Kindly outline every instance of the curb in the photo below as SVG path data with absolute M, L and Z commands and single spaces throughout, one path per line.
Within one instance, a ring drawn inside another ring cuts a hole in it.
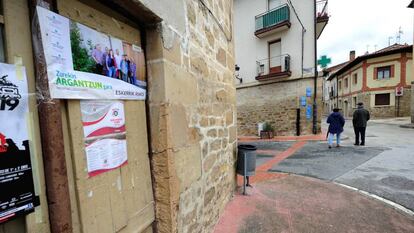
M 401 128 L 405 128 L 414 129 L 414 124 L 409 124 L 405 125 L 400 125 Z
M 377 195 L 355 188 L 354 187 L 339 183 L 335 182 L 332 182 L 335 184 L 354 191 L 364 195 L 370 198 L 372 198 L 380 201 L 390 206 L 395 209 L 404 213 L 412 217 L 414 217 L 414 212 L 411 210 L 401 205 L 387 199 L 381 197 Z

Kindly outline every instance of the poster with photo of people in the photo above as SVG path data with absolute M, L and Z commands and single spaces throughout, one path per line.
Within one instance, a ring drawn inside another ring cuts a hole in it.
M 144 77 L 140 71 L 145 69 L 145 61 L 143 51 L 139 46 L 130 44 L 119 39 L 99 32 L 77 22 L 71 21 L 70 27 L 72 56 L 75 70 L 104 75 L 108 77 L 117 79 L 138 86 L 145 87 Z
M 47 67 L 49 83 L 49 87 L 52 98 L 65 99 L 117 99 L 144 100 L 146 96 L 145 59 L 144 53 L 140 46 L 98 31 L 60 15 L 38 6 L 37 9 L 38 20 Z

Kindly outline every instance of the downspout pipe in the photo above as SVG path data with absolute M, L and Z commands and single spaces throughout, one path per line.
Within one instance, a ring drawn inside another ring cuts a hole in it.
M 42 151 L 44 168 L 48 209 L 49 213 L 50 229 L 52 233 L 69 233 L 73 232 L 71 207 L 69 189 L 69 184 L 64 146 L 61 106 L 61 101 L 57 99 L 52 99 L 50 95 L 48 78 L 47 74 L 47 70 L 40 33 L 36 12 L 36 7 L 40 1 L 34 0 L 29 0 L 28 3 L 30 11 L 30 15 L 32 26 L 32 40 L 34 56 L 34 62 L 36 73 L 36 83 L 40 130 L 41 134 Z M 57 10 L 56 0 L 43 1 L 49 3 L 50 10 L 55 11 Z
M 317 126 L 317 118 L 318 114 L 317 103 L 317 80 L 318 76 L 317 63 L 317 34 L 316 30 L 317 24 L 317 16 L 316 18 L 317 13 L 316 4 L 316 0 L 314 2 L 314 50 L 314 65 L 315 69 L 314 74 L 314 89 L 313 108 L 313 134 L 317 134 L 318 133 Z

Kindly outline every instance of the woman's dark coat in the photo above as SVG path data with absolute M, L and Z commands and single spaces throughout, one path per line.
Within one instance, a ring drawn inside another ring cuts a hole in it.
M 338 112 L 334 112 L 330 114 L 327 120 L 327 123 L 330 124 L 329 127 L 328 132 L 334 134 L 338 134 L 343 132 L 343 128 L 345 124 L 345 120 L 343 116 Z

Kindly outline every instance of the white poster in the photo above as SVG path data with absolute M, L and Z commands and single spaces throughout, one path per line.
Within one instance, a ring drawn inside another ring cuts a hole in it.
M 0 223 L 7 221 L 18 216 L 25 215 L 34 211 L 34 207 L 39 204 L 38 199 L 35 195 L 30 154 L 27 119 L 29 111 L 28 92 L 27 81 L 24 67 L 0 63 L 0 191 Z
M 52 98 L 64 99 L 113 99 L 144 100 L 146 96 L 145 68 L 145 59 L 142 50 L 133 50 L 132 47 L 139 47 L 102 33 L 38 6 L 37 11 L 48 75 L 50 92 Z
M 127 147 L 125 139 L 107 138 L 95 140 L 87 144 L 86 145 L 87 167 L 89 176 L 92 177 L 111 170 L 121 167 L 127 163 Z
M 115 169 L 120 167 L 127 163 L 127 149 L 126 136 L 125 121 L 124 106 L 121 101 L 106 101 L 84 100 L 81 103 L 82 121 L 83 127 L 88 173 L 90 177 L 97 175 L 101 173 Z
M 0 134 L 8 134 L 4 137 L 11 138 L 19 149 L 24 149 L 23 142 L 28 139 L 28 128 L 26 122 L 26 116 L 29 111 L 28 106 L 28 90 L 26 76 L 24 67 L 0 63 L 0 123 Z

